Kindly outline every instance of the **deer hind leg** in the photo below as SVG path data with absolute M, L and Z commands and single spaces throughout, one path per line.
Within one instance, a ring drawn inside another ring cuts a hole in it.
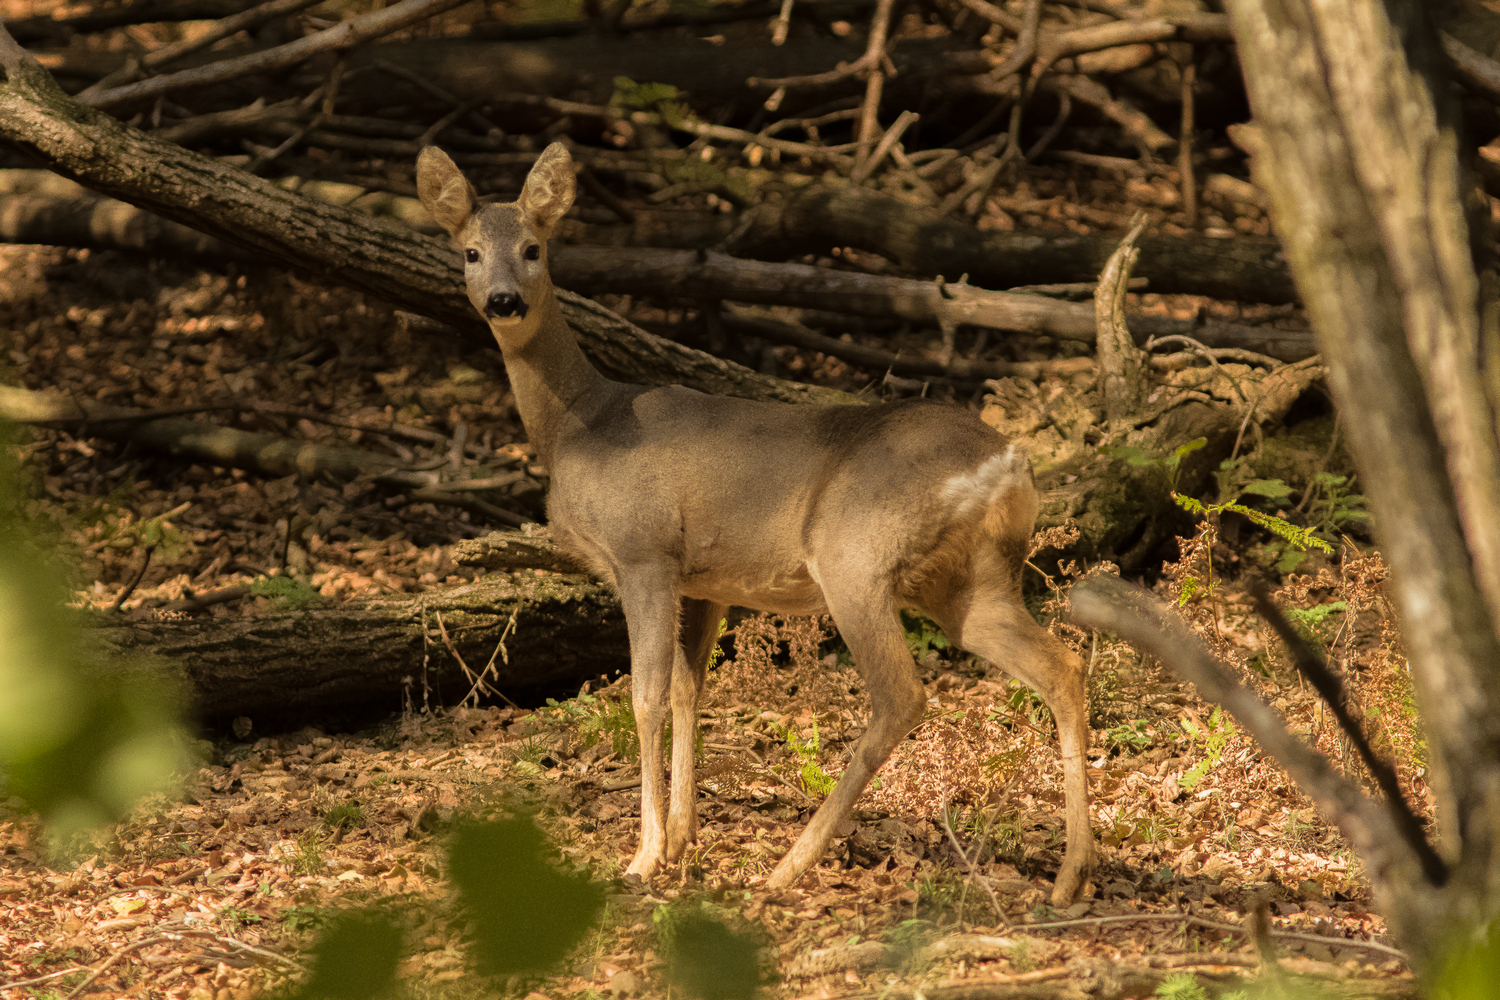
M 662 748 L 662 736 L 669 710 L 673 676 L 681 670 L 682 654 L 678 644 L 678 599 L 675 589 L 675 575 L 667 571 L 616 572 L 617 587 L 626 616 L 631 650 L 632 701 L 639 743 L 642 786 L 641 812 L 642 828 L 639 848 L 626 873 L 649 878 L 665 859 L 667 795 Z
M 774 870 L 767 883 L 770 888 L 786 888 L 822 858 L 837 826 L 849 816 L 857 799 L 896 746 L 921 719 L 926 697 L 916 672 L 891 596 L 887 593 L 832 594 L 825 589 L 829 609 L 867 686 L 871 703 L 870 725 L 854 747 L 852 760 L 795 844 Z
M 1085 664 L 1077 655 L 1031 618 L 1013 589 L 996 587 L 972 591 L 962 608 L 949 607 L 929 609 L 952 641 L 1011 674 L 1038 694 L 1050 709 L 1057 724 L 1064 775 L 1066 835 L 1066 854 L 1054 886 L 1053 906 L 1070 906 L 1083 890 L 1094 865 L 1095 855 L 1089 808 L 1086 763 L 1088 742 Z
M 698 708 L 711 652 L 717 642 L 719 625 L 728 606 L 685 597 L 681 603 L 681 657 L 674 665 L 671 684 L 671 702 L 673 726 L 670 804 L 666 826 L 665 860 L 670 862 L 679 859 L 688 844 L 697 838 L 697 791 L 694 760 L 698 733 Z

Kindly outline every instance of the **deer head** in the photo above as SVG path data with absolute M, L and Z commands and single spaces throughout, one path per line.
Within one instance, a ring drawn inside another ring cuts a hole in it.
M 547 266 L 547 241 L 574 199 L 575 181 L 571 157 L 564 145 L 555 142 L 544 151 L 529 173 L 519 198 L 513 203 L 481 205 L 475 191 L 448 155 L 429 145 L 419 156 L 417 175 L 419 198 L 430 214 L 448 232 L 464 260 L 465 278 L 470 301 L 487 321 L 502 347 L 525 342 L 538 325 L 532 309 L 553 294 Z

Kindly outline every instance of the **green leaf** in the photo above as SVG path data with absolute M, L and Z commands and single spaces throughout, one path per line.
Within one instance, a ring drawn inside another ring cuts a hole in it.
M 1291 494 L 1293 489 L 1281 479 L 1254 480 L 1242 487 L 1242 492 L 1249 493 L 1275 500 L 1287 499 Z
M 449 869 L 461 905 L 471 920 L 474 961 L 484 975 L 506 975 L 545 971 L 563 959 L 592 926 L 604 900 L 602 891 L 586 878 L 561 873 L 544 858 L 551 848 L 530 818 L 517 818 L 465 826 L 454 835 L 449 850 Z
M 1189 513 L 1201 515 L 1206 515 L 1207 511 L 1202 503 L 1195 498 L 1174 492 L 1171 497 L 1177 505 Z
M 1167 460 L 1167 464 L 1172 467 L 1178 465 L 1185 456 L 1190 453 L 1206 446 L 1207 442 L 1206 437 L 1199 437 L 1178 446 L 1174 451 L 1171 457 Z

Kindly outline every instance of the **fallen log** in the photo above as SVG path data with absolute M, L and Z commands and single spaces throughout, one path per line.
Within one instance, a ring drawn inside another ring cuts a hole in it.
M 882 255 L 911 273 L 955 279 L 966 274 L 971 283 L 998 290 L 1026 284 L 1094 281 L 1120 239 L 1116 233 L 1051 235 L 1013 231 L 981 231 L 972 225 L 876 191 L 837 181 L 813 183 L 756 207 L 750 219 L 678 211 L 640 212 L 630 225 L 563 224 L 559 235 L 568 242 L 604 246 L 648 246 L 696 249 L 713 247 L 740 257 L 781 260 L 807 253 L 827 254 L 836 247 L 850 246 Z M 1146 277 L 1153 292 L 1198 294 L 1220 299 L 1279 304 L 1298 300 L 1277 239 L 1248 236 L 1221 238 L 1192 234 L 1181 236 L 1142 236 L 1137 277 Z
M 582 681 L 628 669 L 628 641 L 624 618 L 614 594 L 602 585 L 577 575 L 523 573 L 483 578 L 475 583 L 421 593 L 309 606 L 246 616 L 180 615 L 100 618 L 94 631 L 106 653 L 115 657 L 144 655 L 170 662 L 192 710 L 209 724 L 245 715 L 264 731 L 328 715 L 329 710 L 389 713 L 410 706 L 456 704 L 467 696 L 482 671 L 490 688 L 516 700 L 575 690 Z M 119 669 L 107 662 L 98 669 Z
M 412 469 L 391 456 L 347 446 L 319 445 L 267 433 L 251 433 L 182 415 L 164 415 L 92 401 L 45 394 L 0 384 L 0 421 L 34 424 L 133 445 L 202 465 L 246 470 L 271 479 L 297 474 L 311 479 L 325 474 L 340 482 L 362 479 L 406 492 L 414 500 L 460 507 L 515 527 L 531 518 L 489 503 L 481 486 L 511 480 L 481 466 L 464 466 L 465 478 L 452 478 L 442 469 Z M 241 408 L 232 402 L 203 408 L 210 409 Z

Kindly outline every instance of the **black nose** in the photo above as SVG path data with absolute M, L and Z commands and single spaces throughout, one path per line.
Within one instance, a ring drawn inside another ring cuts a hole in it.
M 512 316 L 524 319 L 529 307 L 517 293 L 501 293 L 497 292 L 490 295 L 486 303 L 486 316 L 500 318 Z

